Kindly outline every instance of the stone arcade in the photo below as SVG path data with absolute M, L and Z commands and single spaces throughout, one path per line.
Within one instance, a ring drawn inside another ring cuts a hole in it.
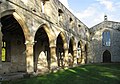
M 105 16 L 105 21 L 91 28 L 89 28 L 77 18 L 62 4 L 57 0 L 0 0 L 0 32 L 0 74 L 3 74 L 19 72 L 24 72 L 30 74 L 34 72 L 38 72 L 38 73 L 51 71 L 60 67 L 62 68 L 70 66 L 71 67 L 80 64 L 91 63 L 112 62 L 120 62 L 120 23 L 118 22 L 109 21 L 107 20 L 107 16 Z

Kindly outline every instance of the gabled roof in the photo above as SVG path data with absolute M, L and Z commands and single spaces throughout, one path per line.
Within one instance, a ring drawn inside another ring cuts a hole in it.
M 120 31 L 120 22 L 110 21 L 104 21 L 90 28 L 90 32 L 93 32 L 102 28 L 108 28 L 115 29 L 119 31 Z

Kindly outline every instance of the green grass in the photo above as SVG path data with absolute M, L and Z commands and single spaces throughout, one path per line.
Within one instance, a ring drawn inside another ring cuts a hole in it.
M 20 79 L 20 80 L 4 82 L 3 84 L 120 84 L 120 64 L 92 64 L 88 65 L 84 65 L 77 67 L 64 70 L 61 70 L 55 73 L 51 73 L 46 75 L 35 77 L 27 79 Z

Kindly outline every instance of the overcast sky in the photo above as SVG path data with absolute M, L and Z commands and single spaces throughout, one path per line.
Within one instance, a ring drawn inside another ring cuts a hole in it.
M 104 17 L 105 13 L 108 17 L 108 20 L 113 21 L 115 21 L 120 22 L 120 0 L 58 0 L 61 1 L 76 17 L 77 17 L 85 24 L 89 27 L 91 27 L 103 21 L 104 19 Z

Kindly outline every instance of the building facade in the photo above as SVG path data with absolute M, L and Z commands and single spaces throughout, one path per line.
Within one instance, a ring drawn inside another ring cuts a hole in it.
M 88 39 L 89 31 L 88 27 L 84 24 L 78 19 L 61 3 L 57 0 L 0 0 L 0 6 L 1 4 L 0 11 L 0 20 L 1 18 L 0 31 L 1 29 L 0 36 L 0 74 L 3 74 L 17 72 L 25 72 L 29 73 L 38 72 L 46 72 L 50 70 L 53 70 L 59 67 L 73 66 L 74 65 L 86 62 L 85 58 L 87 54 L 87 51 L 85 46 L 88 44 Z
M 89 62 L 100 63 L 118 62 L 120 62 L 120 22 L 109 21 L 108 22 L 107 17 L 105 14 L 104 21 L 98 24 L 91 28 L 90 29 L 90 40 L 89 42 L 91 47 L 90 51 L 91 50 L 89 57 Z
M 118 22 L 108 21 L 106 17 L 105 16 L 105 21 L 91 28 L 90 29 L 70 12 L 63 4 L 58 1 L 60 0 L 0 0 L 0 6 L 1 4 L 0 11 L 0 74 L 4 74 L 18 72 L 23 72 L 31 74 L 31 73 L 38 72 L 38 73 L 52 71 L 57 69 L 58 68 L 71 67 L 80 64 L 88 63 L 115 62 L 120 62 L 120 23 Z

